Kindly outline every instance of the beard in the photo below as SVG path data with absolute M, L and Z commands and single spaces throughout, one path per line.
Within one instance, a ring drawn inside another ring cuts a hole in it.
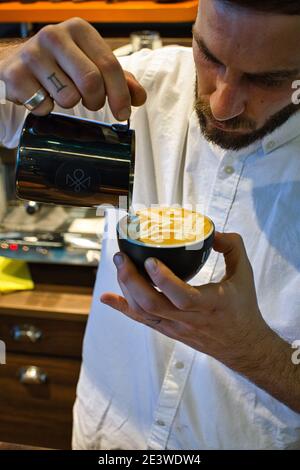
M 210 123 L 217 122 L 212 113 L 210 106 L 200 97 L 198 97 L 197 84 L 196 79 L 195 96 L 195 102 L 194 106 L 198 119 L 202 133 L 207 140 L 219 146 L 224 149 L 237 151 L 248 146 L 256 141 L 261 139 L 272 132 L 283 124 L 294 114 L 300 109 L 300 105 L 296 105 L 292 103 L 288 105 L 270 117 L 262 127 L 258 129 L 255 122 L 249 118 L 237 117 L 221 122 L 230 132 L 215 127 Z M 243 129 L 243 133 L 234 131 Z

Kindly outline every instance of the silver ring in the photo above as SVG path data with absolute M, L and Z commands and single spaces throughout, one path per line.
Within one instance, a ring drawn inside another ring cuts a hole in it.
M 33 111 L 35 109 L 49 96 L 47 92 L 42 88 L 40 88 L 35 94 L 23 103 L 23 104 L 29 111 Z

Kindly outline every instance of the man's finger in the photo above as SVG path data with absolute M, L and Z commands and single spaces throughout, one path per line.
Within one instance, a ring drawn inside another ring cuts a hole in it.
M 22 104 L 36 93 L 42 86 L 40 82 L 29 71 L 24 77 L 24 74 L 18 76 L 18 72 L 16 71 L 15 79 L 9 81 L 6 89 L 7 91 L 7 95 L 9 100 Z M 41 104 L 34 109 L 32 113 L 36 115 L 46 115 L 53 110 L 54 104 L 52 99 L 49 95 Z
M 105 304 L 116 310 L 117 310 L 125 314 L 128 312 L 129 306 L 127 300 L 123 297 L 119 295 L 112 293 L 108 292 L 103 294 L 100 298 L 100 301 Z
M 124 314 L 128 317 L 135 321 L 142 323 L 170 337 L 174 337 L 175 333 L 177 330 L 175 323 L 169 320 L 163 319 L 161 318 L 143 311 L 141 309 L 135 302 L 126 288 L 121 282 L 120 284 L 122 291 L 126 298 L 113 293 L 105 293 L 100 297 L 100 301 L 105 304 L 119 311 Z
M 71 19 L 69 22 L 69 27 L 74 40 L 78 46 L 96 65 L 101 72 L 104 82 L 110 108 L 115 117 L 121 121 L 127 120 L 130 116 L 131 110 L 131 97 L 125 76 L 120 64 L 108 45 L 100 35 L 96 29 L 83 20 L 77 19 Z M 80 28 L 77 26 L 80 22 Z
M 250 263 L 248 258 L 242 237 L 236 233 L 224 233 L 216 232 L 215 236 L 214 245 L 214 250 L 224 255 L 226 267 L 226 277 L 227 279 L 231 277 L 235 274 L 242 268 L 248 267 L 251 269 Z
M 216 289 L 215 285 L 211 284 L 206 285 L 199 288 L 194 288 L 180 279 L 166 266 L 158 260 L 154 258 L 148 258 L 145 263 L 145 267 L 149 275 L 155 284 L 169 300 L 170 302 L 180 310 L 193 312 L 194 311 L 200 312 L 205 311 L 211 307 L 216 293 Z
M 132 106 L 136 106 L 137 107 L 142 105 L 146 102 L 147 96 L 146 92 L 142 85 L 137 81 L 133 74 L 127 71 L 124 71 L 124 72 L 131 97 L 131 102 Z
M 68 61 L 65 61 L 64 68 L 60 68 L 59 63 L 54 59 L 52 49 L 46 55 L 45 50 L 41 51 L 38 47 L 27 45 L 27 49 L 24 48 L 22 55 L 23 62 L 31 72 L 42 85 L 44 89 L 48 91 L 58 105 L 64 108 L 72 108 L 80 101 L 81 95 L 73 80 L 72 74 L 68 73 Z
M 119 283 L 125 287 L 130 295 L 142 310 L 151 314 L 165 315 L 172 310 L 174 310 L 174 306 L 160 293 L 143 277 L 138 272 L 136 268 L 129 258 L 124 253 L 117 253 L 113 259 L 118 270 L 118 277 Z

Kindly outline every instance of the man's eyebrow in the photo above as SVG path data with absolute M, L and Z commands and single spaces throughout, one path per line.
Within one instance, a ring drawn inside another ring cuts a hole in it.
M 200 38 L 195 31 L 194 25 L 192 29 L 194 39 L 196 42 L 199 48 L 208 58 L 214 62 L 219 64 L 220 65 L 224 65 L 221 61 L 214 56 L 208 48 L 203 40 L 203 39 Z
M 282 81 L 296 78 L 300 76 L 300 69 L 292 69 L 290 70 L 286 70 L 270 71 L 255 73 L 245 73 L 246 76 L 253 79 L 258 79 L 267 80 Z M 196 42 L 200 50 L 204 53 L 207 58 L 216 63 L 220 65 L 224 65 L 208 48 L 203 39 L 201 39 L 195 31 L 194 26 L 193 26 L 192 30 L 195 42 Z

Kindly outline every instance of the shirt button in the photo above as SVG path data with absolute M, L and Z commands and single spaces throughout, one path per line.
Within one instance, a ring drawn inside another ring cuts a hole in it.
M 165 422 L 162 420 L 157 420 L 156 423 L 157 425 L 162 427 L 165 426 Z
M 232 166 L 226 166 L 224 169 L 225 173 L 229 175 L 233 174 L 235 170 L 234 169 Z
M 269 141 L 266 145 L 267 150 L 273 150 L 276 144 L 274 141 Z
M 179 361 L 179 362 L 176 363 L 175 366 L 177 369 L 183 369 L 184 367 L 184 363 Z

